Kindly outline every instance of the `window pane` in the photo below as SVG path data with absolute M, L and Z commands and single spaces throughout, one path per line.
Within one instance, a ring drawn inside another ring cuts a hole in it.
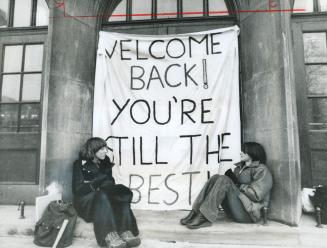
M 0 27 L 7 27 L 8 23 L 9 4 L 9 0 L 1 0 L 0 3 Z
M 327 65 L 307 65 L 306 68 L 306 79 L 308 91 L 309 96 L 310 95 L 327 95 Z
M 34 131 L 38 131 L 40 116 L 40 104 L 23 104 L 21 107 L 21 114 L 20 119 L 21 117 L 20 124 L 20 131 L 27 132 Z
M 0 131 L 17 131 L 17 127 L 18 121 L 17 122 L 18 116 L 18 104 L 1 104 L 0 107 Z
M 43 52 L 43 45 L 41 44 L 37 44 L 39 45 L 27 45 L 26 47 L 25 56 L 25 60 L 24 71 L 42 71 Z
M 310 98 L 309 101 L 309 111 L 308 111 L 311 124 L 312 123 L 327 123 L 327 98 Z
M 109 17 L 108 21 L 110 22 L 115 21 L 126 21 L 126 6 L 127 2 L 126 0 L 122 0 L 122 1 L 116 8 L 110 17 Z
M 41 74 L 25 74 L 23 80 L 23 88 L 22 101 L 40 101 L 41 83 Z
M 320 63 L 325 62 L 327 62 L 327 46 L 326 33 L 320 32 L 322 33 L 304 33 L 303 36 L 304 48 L 304 52 L 305 62 L 309 63 L 314 62 Z
M 294 3 L 294 7 L 292 8 L 297 9 L 305 9 L 300 11 L 299 12 L 295 11 L 292 12 L 296 13 L 311 12 L 313 12 L 313 0 L 295 0 Z
M 151 19 L 152 0 L 133 0 L 132 3 L 132 20 L 136 20 Z M 141 16 L 136 16 L 139 14 Z M 147 15 L 144 15 L 145 14 Z
M 177 0 L 157 0 L 157 17 L 158 19 L 163 18 L 176 18 L 177 16 Z
M 229 15 L 227 7 L 224 0 L 209 0 L 209 15 L 212 16 L 222 16 Z
M 327 11 L 327 0 L 319 0 L 319 9 L 321 12 L 326 11 Z
M 31 24 L 31 13 L 32 1 L 30 0 L 15 0 L 14 17 L 13 27 L 23 27 L 30 26 Z
M 21 72 L 21 65 L 23 49 L 23 46 L 19 45 L 20 46 L 6 46 L 5 48 L 4 67 L 4 72 Z
M 194 0 L 192 1 L 188 0 L 184 0 L 183 3 L 183 17 L 190 17 L 199 16 L 203 16 L 203 0 Z M 199 13 L 194 13 L 194 12 L 198 12 Z
M 19 101 L 20 83 L 20 75 L 3 75 L 2 89 L 1 94 L 1 102 L 14 102 Z
M 49 21 L 49 9 L 45 0 L 38 0 L 37 3 L 36 21 L 36 26 L 44 26 L 48 25 Z

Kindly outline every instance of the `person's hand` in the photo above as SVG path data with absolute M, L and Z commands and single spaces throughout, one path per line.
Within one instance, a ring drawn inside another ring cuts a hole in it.
M 246 184 L 240 184 L 239 187 L 240 191 L 243 192 L 244 192 L 247 186 Z

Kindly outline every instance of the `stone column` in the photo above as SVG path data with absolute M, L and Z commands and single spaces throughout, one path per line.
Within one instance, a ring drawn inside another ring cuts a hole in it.
M 111 9 L 118 5 L 120 1 L 116 0 L 65 0 L 63 5 L 55 1 L 49 0 L 50 16 L 48 35 L 43 106 L 43 120 L 41 150 L 40 192 L 50 183 L 57 180 L 64 188 L 64 199 L 71 200 L 71 182 L 73 161 L 78 158 L 78 152 L 81 145 L 92 135 L 93 90 L 95 74 L 96 54 L 98 35 L 102 18 Z
M 273 174 L 274 184 L 269 218 L 292 225 L 298 225 L 301 214 L 301 206 L 300 195 L 301 185 L 298 134 L 295 93 L 292 56 L 290 16 L 290 12 L 270 12 L 256 13 L 241 13 L 240 18 L 241 60 L 242 80 L 241 84 L 242 92 L 242 113 L 244 141 L 257 141 L 263 145 L 267 153 L 267 164 Z M 268 1 L 254 0 L 252 1 L 241 1 L 241 10 L 269 10 Z M 289 9 L 289 1 L 275 0 L 277 4 L 273 9 Z

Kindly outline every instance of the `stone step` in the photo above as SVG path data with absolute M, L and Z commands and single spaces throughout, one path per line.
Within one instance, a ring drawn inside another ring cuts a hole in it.
M 140 235 L 141 239 L 163 241 L 169 243 L 188 242 L 193 243 L 204 244 L 253 245 L 259 246 L 268 244 L 272 246 L 289 247 L 326 247 L 324 239 L 327 235 L 327 228 L 315 228 L 315 219 L 311 216 L 303 216 L 299 227 L 291 227 L 277 222 L 269 221 L 269 226 L 264 226 L 260 223 L 256 224 L 241 224 L 232 222 L 221 214 L 221 218 L 210 227 L 194 230 L 190 230 L 179 224 L 179 219 L 185 216 L 189 212 L 185 211 L 160 211 L 134 210 L 140 231 Z M 34 206 L 26 206 L 25 211 L 26 219 L 19 219 L 19 213 L 16 206 L 0 206 L 0 236 L 19 235 L 33 235 L 33 231 L 35 223 L 35 210 Z M 78 218 L 74 236 L 81 239 L 95 240 L 92 223 L 87 223 L 80 218 Z

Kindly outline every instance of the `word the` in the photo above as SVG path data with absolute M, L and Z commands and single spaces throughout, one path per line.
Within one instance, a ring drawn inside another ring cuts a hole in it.
M 160 141 L 158 136 L 155 136 L 154 151 L 145 153 L 143 149 L 145 140 L 142 136 L 138 137 L 116 136 L 110 136 L 105 139 L 109 143 L 113 142 L 114 140 L 118 141 L 118 164 L 120 165 L 132 162 L 133 165 L 164 165 L 169 163 L 169 161 L 158 159 L 165 156 L 160 156 Z M 205 152 L 206 160 L 206 164 L 209 164 L 209 156 L 216 155 L 216 163 L 218 164 L 221 162 L 232 161 L 232 159 L 221 158 L 221 150 L 230 148 L 229 146 L 223 145 L 225 137 L 231 135 L 231 133 L 223 133 L 216 136 L 216 150 L 210 150 L 210 139 L 208 135 L 204 136 L 206 137 L 205 147 L 206 146 Z M 195 139 L 201 138 L 202 134 L 192 134 L 190 135 L 180 135 L 178 139 L 185 139 L 189 140 L 189 154 L 190 154 L 188 163 L 193 165 L 193 151 L 195 150 L 194 143 Z M 127 150 L 126 154 L 122 154 L 122 150 Z M 125 149 L 122 149 L 123 145 Z M 149 142 L 149 140 L 146 141 Z

